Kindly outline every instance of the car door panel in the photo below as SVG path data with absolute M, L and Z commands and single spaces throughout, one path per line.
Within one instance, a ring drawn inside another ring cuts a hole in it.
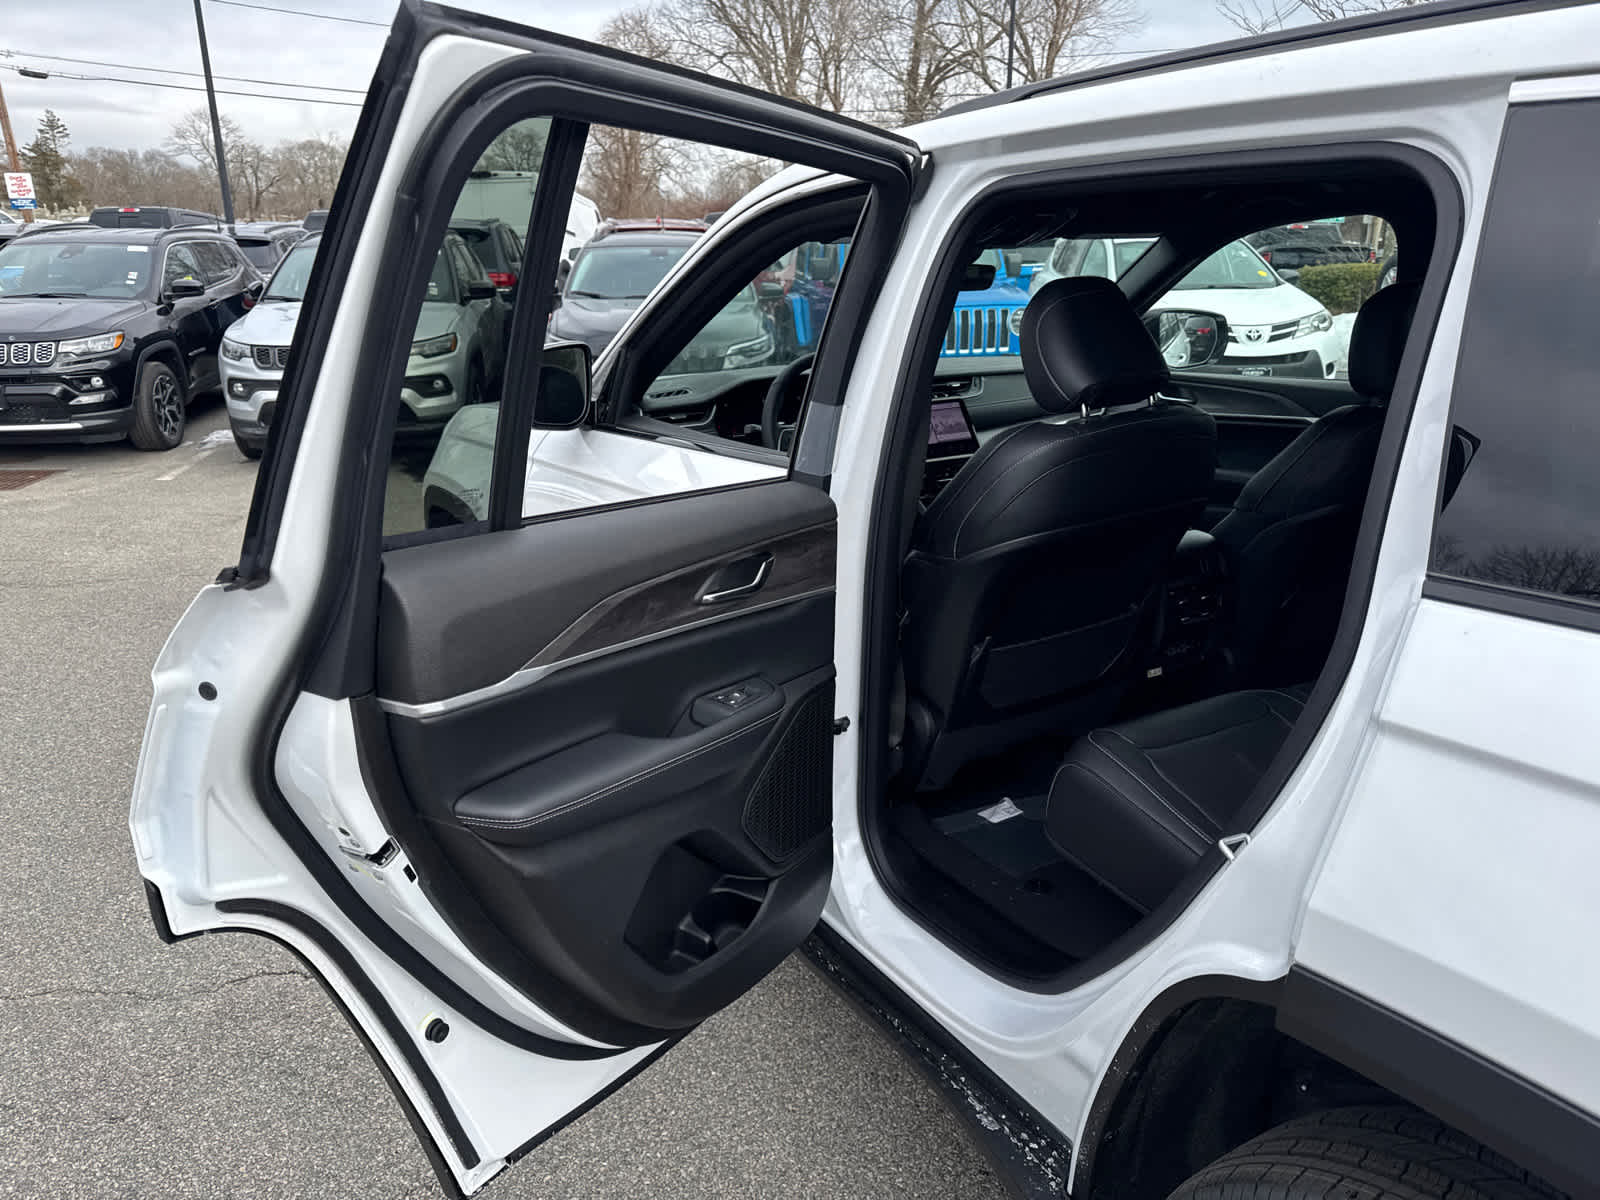
M 464 887 L 506 940 L 581 1003 L 552 1001 L 575 1029 L 609 1041 L 654 1041 L 690 1026 L 739 994 L 790 951 L 796 930 L 819 917 L 828 879 L 834 524 L 831 501 L 814 487 L 784 482 L 579 516 L 435 547 L 395 550 L 386 556 L 379 626 L 380 695 L 395 763 L 411 803 Z M 731 688 L 746 696 L 730 709 L 706 700 Z M 760 580 L 748 593 L 707 604 L 710 596 Z M 464 576 L 481 582 L 469 591 L 445 585 Z
M 436 239 L 481 148 L 513 121 L 544 120 L 549 139 L 529 227 L 544 231 L 569 205 L 590 123 L 612 122 L 842 173 L 871 190 L 856 242 L 864 281 L 890 257 L 921 163 L 914 142 L 741 88 L 452 10 L 404 3 L 356 135 L 281 393 L 282 426 L 264 462 L 240 565 L 190 609 L 162 657 L 129 825 L 158 926 L 176 935 L 237 928 L 279 938 L 308 959 L 389 1071 L 445 1187 L 470 1192 L 776 966 L 816 924 L 831 880 L 835 512 L 825 489 L 836 421 L 806 421 L 796 454 L 824 469 L 524 519 L 521 508 L 541 369 L 545 297 L 525 295 L 496 430 L 488 516 L 465 526 L 384 536 L 397 394 Z M 839 333 L 821 341 L 810 386 L 818 413 L 840 402 L 871 292 L 843 282 Z M 693 313 L 699 290 L 629 336 L 642 360 Z M 614 430 L 598 408 L 585 434 L 629 459 L 648 437 Z M 560 239 L 530 236 L 520 274 L 553 277 Z

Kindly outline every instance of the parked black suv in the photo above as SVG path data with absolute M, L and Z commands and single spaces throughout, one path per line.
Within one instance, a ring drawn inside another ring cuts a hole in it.
M 503 299 L 509 303 L 514 299 L 523 253 L 523 242 L 515 230 L 505 221 L 492 218 L 455 218 L 449 225 L 450 230 L 458 234 L 481 263 Z
M 1292 281 L 1300 269 L 1307 266 L 1372 261 L 1373 255 L 1371 248 L 1361 243 L 1346 241 L 1338 227 L 1332 224 L 1298 223 L 1268 228 L 1247 236 L 1244 240 L 1264 257 L 1279 274 Z
M 232 227 L 231 236 L 249 262 L 264 276 L 269 276 L 289 250 L 308 234 L 299 223 L 273 222 L 239 222 Z
M 32 233 L 0 247 L 0 441 L 111 441 L 126 436 L 140 449 L 169 450 L 182 442 L 188 403 L 195 394 L 219 387 L 217 353 L 222 334 L 258 297 L 264 281 L 226 234 L 197 229 L 107 229 L 78 227 Z
M 167 228 L 188 225 L 221 225 L 220 219 L 214 214 L 168 206 L 102 206 L 92 210 L 88 219 L 89 223 L 100 227 L 121 229 L 136 228 Z

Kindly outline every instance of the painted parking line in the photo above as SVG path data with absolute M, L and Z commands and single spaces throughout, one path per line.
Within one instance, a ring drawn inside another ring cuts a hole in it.
M 220 447 L 214 445 L 196 453 L 192 459 L 162 475 L 157 477 L 157 482 L 170 482 L 178 477 L 214 452 Z

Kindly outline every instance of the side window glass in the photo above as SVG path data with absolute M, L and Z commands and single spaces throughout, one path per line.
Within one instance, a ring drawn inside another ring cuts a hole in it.
M 1350 335 L 1361 304 L 1378 290 L 1386 270 L 1392 273 L 1396 260 L 1396 231 L 1382 218 L 1370 215 L 1315 216 L 1303 221 L 1263 229 L 1221 246 L 1195 266 L 1150 307 L 1153 312 L 1213 314 L 1227 322 L 1228 338 L 1220 360 L 1196 369 L 1208 372 L 1264 378 L 1341 380 L 1347 378 Z M 1180 339 L 1167 359 L 1174 368 L 1187 366 L 1188 339 Z
M 189 279 L 204 282 L 205 275 L 195 255 L 192 242 L 170 246 L 167 251 L 163 272 L 163 286 L 168 287 L 180 280 Z
M 415 248 L 429 268 L 421 299 L 402 324 L 411 335 L 397 406 L 396 431 L 391 450 L 383 523 L 386 537 L 485 519 L 493 470 L 499 393 L 507 363 L 510 304 L 489 286 L 487 296 L 469 296 L 468 284 L 489 281 L 457 235 L 447 230 L 437 241 Z M 529 228 L 550 121 L 546 117 L 512 124 L 494 139 L 461 187 L 452 210 L 452 221 L 502 221 L 520 234 Z
M 219 244 L 211 242 L 195 243 L 194 248 L 208 284 L 214 285 L 232 277 L 237 268 L 227 250 Z
M 1600 472 L 1596 472 L 1594 447 L 1600 442 L 1600 357 L 1596 357 L 1593 318 L 1600 308 L 1600 196 L 1582 183 L 1582 173 L 1600 157 L 1600 99 L 1513 107 L 1508 117 L 1470 290 L 1453 390 L 1450 437 L 1430 565 L 1435 575 L 1600 605 Z

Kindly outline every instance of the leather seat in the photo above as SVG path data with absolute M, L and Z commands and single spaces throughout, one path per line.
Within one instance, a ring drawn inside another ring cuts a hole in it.
M 1263 775 L 1303 709 L 1303 698 L 1288 691 L 1262 691 L 1229 693 L 1093 731 L 1073 744 L 1053 779 L 1046 810 L 1046 833 L 1057 849 L 1144 914 L 1159 905 L 1211 845 L 1236 830 L 1229 825 Z
M 1399 282 L 1377 293 L 1361 307 L 1353 328 L 1349 352 L 1349 383 L 1365 402 L 1335 409 L 1316 421 L 1257 472 L 1241 491 L 1231 510 L 1212 530 L 1228 561 L 1233 587 L 1228 643 L 1235 685 L 1261 686 L 1314 677 L 1330 649 L 1342 608 L 1354 549 L 1386 409 L 1417 302 L 1419 285 Z
M 908 692 L 905 765 L 909 777 L 925 788 L 943 786 L 962 764 L 1039 734 L 1083 731 L 1107 720 L 1144 658 L 1156 602 L 1177 542 L 1203 507 L 1215 467 L 1215 427 L 1211 418 L 1190 405 L 1155 396 L 1168 379 L 1166 364 L 1129 302 L 1111 280 L 1086 277 L 1061 279 L 1042 289 L 1024 311 L 1020 337 L 1025 376 L 1036 404 L 1053 416 L 1009 429 L 982 446 L 920 517 L 904 567 L 902 649 Z

